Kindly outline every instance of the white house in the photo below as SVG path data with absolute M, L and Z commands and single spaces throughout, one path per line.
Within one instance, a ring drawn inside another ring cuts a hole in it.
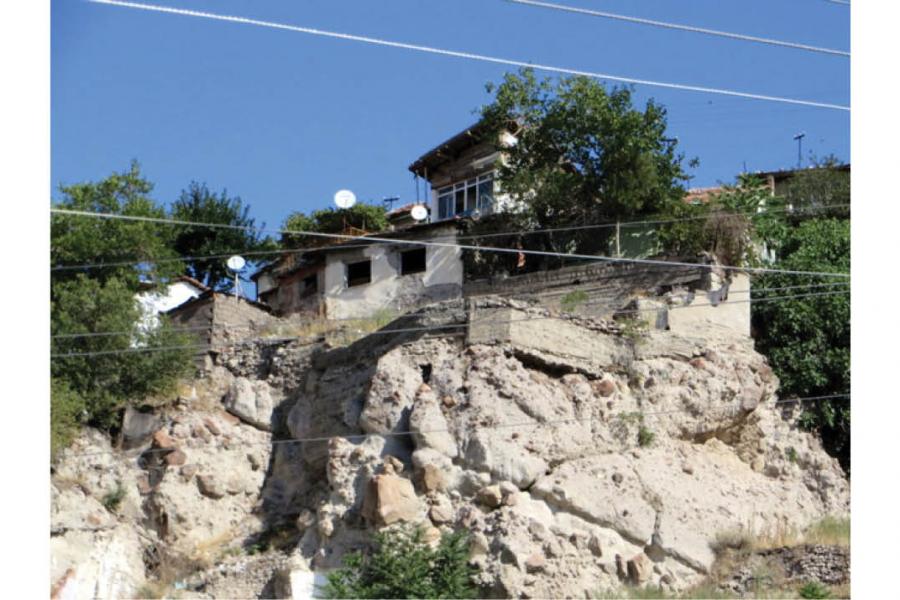
M 148 290 L 137 294 L 135 298 L 141 313 L 141 319 L 139 327 L 142 331 L 149 331 L 159 326 L 159 315 L 168 311 L 210 290 L 210 288 L 197 280 L 187 276 L 181 276 L 176 278 L 162 290 Z

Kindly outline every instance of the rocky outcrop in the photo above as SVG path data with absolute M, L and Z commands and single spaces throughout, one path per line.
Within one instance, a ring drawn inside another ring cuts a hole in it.
M 450 530 L 466 530 L 483 595 L 494 597 L 566 597 L 592 595 L 635 583 L 680 591 L 703 579 L 713 566 L 716 535 L 736 528 L 759 532 L 801 527 L 825 515 L 845 515 L 849 509 L 848 484 L 836 462 L 824 453 L 815 438 L 797 429 L 795 410 L 776 403 L 778 382 L 749 339 L 711 326 L 688 336 L 663 331 L 635 332 L 611 321 L 569 316 L 555 318 L 524 303 L 488 300 L 465 338 L 411 331 L 417 326 L 461 323 L 460 302 L 431 307 L 396 324 L 404 333 L 368 336 L 346 348 L 290 344 L 262 344 L 222 352 L 209 375 L 177 412 L 166 415 L 148 446 L 123 455 L 88 434 L 60 464 L 55 475 L 53 534 L 57 547 L 51 583 L 76 578 L 109 588 L 101 567 L 113 559 L 103 548 L 115 548 L 121 569 L 138 583 L 153 574 L 145 558 L 151 548 L 231 566 L 203 571 L 197 577 L 225 596 L 242 561 L 222 558 L 222 551 L 246 548 L 261 531 L 288 529 L 290 541 L 279 546 L 285 555 L 262 560 L 250 589 L 233 582 L 240 594 L 274 594 L 293 579 L 311 581 L 312 574 L 340 565 L 345 553 L 367 547 L 374 530 L 405 523 L 422 526 L 429 541 Z M 112 516 L 101 500 L 121 482 L 127 491 Z M 89 457 L 73 452 L 104 445 L 110 452 Z M 508 326 L 491 326 L 491 311 L 502 311 Z M 134 559 L 144 557 L 144 571 Z

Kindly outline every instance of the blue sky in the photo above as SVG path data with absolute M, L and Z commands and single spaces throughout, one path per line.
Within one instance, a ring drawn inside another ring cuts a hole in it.
M 415 200 L 415 185 L 407 167 L 416 157 L 475 120 L 474 110 L 489 100 L 483 84 L 502 78 L 502 66 L 255 27 L 88 3 L 81 0 L 52 0 L 51 129 L 51 195 L 58 198 L 58 184 L 100 179 L 138 159 L 158 201 L 170 203 L 192 179 L 241 197 L 269 227 L 278 227 L 289 212 L 327 207 L 336 189 L 351 188 L 361 200 L 379 201 L 388 195 Z M 158 0 L 157 4 L 229 14 L 585 70 L 843 104 L 850 101 L 849 59 L 654 28 L 490 0 Z M 751 171 L 784 168 L 796 165 L 795 133 L 805 130 L 804 150 L 850 160 L 850 117 L 848 112 L 637 86 L 637 101 L 652 97 L 669 107 L 670 129 L 686 156 L 700 158 L 691 186 L 706 186 L 730 180 L 746 165 Z M 850 14 L 848 7 L 821 0 L 558 0 L 558 3 L 849 50 Z

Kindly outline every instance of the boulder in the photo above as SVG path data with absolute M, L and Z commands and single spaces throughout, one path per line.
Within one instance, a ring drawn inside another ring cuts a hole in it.
M 122 432 L 123 448 L 127 450 L 132 449 L 147 443 L 155 431 L 161 427 L 162 421 L 159 417 L 151 412 L 142 412 L 130 406 L 125 408 L 122 424 Z
M 244 377 L 239 377 L 233 381 L 223 400 L 226 409 L 233 414 L 249 424 L 266 431 L 271 431 L 272 413 L 276 404 L 273 398 L 270 386 L 264 381 L 252 381 Z
M 363 503 L 362 512 L 364 518 L 377 527 L 382 527 L 399 522 L 417 521 L 421 518 L 422 508 L 411 481 L 395 475 L 382 474 L 373 476 L 368 483 Z
M 213 475 L 207 474 L 196 475 L 199 492 L 205 496 L 214 499 L 219 499 L 225 496 L 225 490 L 221 484 Z

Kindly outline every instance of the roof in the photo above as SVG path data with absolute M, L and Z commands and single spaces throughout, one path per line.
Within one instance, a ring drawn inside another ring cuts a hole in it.
M 490 131 L 490 126 L 486 120 L 482 119 L 429 150 L 408 167 L 409 171 L 425 178 L 427 170 L 456 157 L 464 150 L 481 142 Z M 511 121 L 507 126 L 508 131 L 516 130 L 516 124 Z
M 684 201 L 690 203 L 707 203 L 717 194 L 724 190 L 722 187 L 714 186 L 715 187 L 697 188 L 690 189 L 685 193 Z
M 179 282 L 183 282 L 193 286 L 202 292 L 210 290 L 211 288 L 196 279 L 186 275 L 180 275 L 169 281 L 169 285 L 171 285 Z M 139 287 L 143 290 L 147 291 L 157 288 L 155 283 L 148 281 L 139 281 Z
M 758 171 L 751 174 L 753 175 L 766 178 L 771 176 L 777 180 L 789 178 L 799 173 L 817 170 L 820 169 L 830 169 L 840 171 L 845 171 L 849 172 L 851 168 L 850 162 L 846 164 L 830 166 L 810 166 L 804 169 L 785 169 L 769 171 Z
M 185 309 L 190 305 L 210 298 L 214 298 L 218 296 L 225 297 L 236 297 L 232 293 L 218 292 L 209 288 L 198 296 L 191 298 L 179 305 L 168 310 L 163 314 L 171 314 L 177 311 Z M 239 300 L 254 306 L 268 313 L 272 312 L 272 308 L 263 303 L 243 297 L 239 297 Z
M 305 252 L 304 256 L 315 256 L 333 251 L 339 251 L 353 247 L 357 247 L 368 238 L 375 237 L 381 239 L 407 239 L 432 230 L 451 226 L 458 227 L 459 223 L 465 219 L 459 218 L 426 223 L 420 223 L 396 229 L 392 231 L 387 231 L 369 234 L 329 245 L 310 249 Z M 379 243 L 376 241 L 370 241 L 371 244 Z

